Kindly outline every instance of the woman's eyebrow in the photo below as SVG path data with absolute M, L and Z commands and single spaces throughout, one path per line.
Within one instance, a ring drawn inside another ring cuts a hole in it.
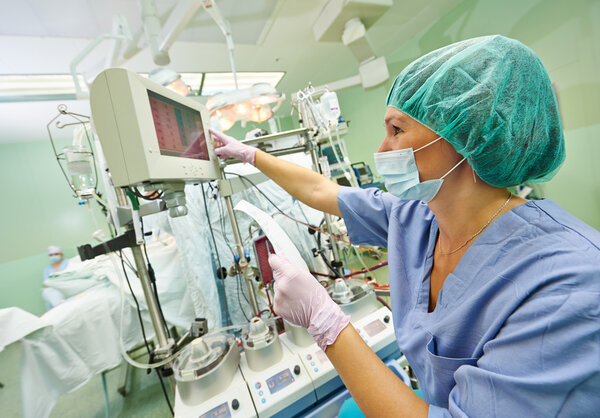
M 393 121 L 397 121 L 401 123 L 402 123 L 406 122 L 406 118 L 400 115 L 396 115 L 394 116 L 388 117 L 384 119 L 384 125 L 386 125 L 386 126 Z

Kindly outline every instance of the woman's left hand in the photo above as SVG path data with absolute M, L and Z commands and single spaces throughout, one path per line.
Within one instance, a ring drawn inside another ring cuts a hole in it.
M 292 264 L 283 256 L 272 254 L 269 258 L 269 262 L 272 267 L 275 281 L 274 288 L 275 292 L 274 305 L 275 312 L 287 321 L 305 327 L 323 351 L 336 340 L 341 331 L 350 323 L 350 317 L 344 314 L 341 309 L 331 298 L 323 286 L 307 271 L 303 270 Z

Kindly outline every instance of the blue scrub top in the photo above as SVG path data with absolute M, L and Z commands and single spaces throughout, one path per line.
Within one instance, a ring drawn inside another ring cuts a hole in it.
M 420 382 L 424 399 L 430 404 L 428 416 L 597 416 L 600 406 L 600 233 L 566 212 L 551 200 L 529 201 L 502 215 L 481 234 L 464 254 L 454 272 L 446 278 L 434 311 L 429 313 L 430 274 L 438 231 L 437 221 L 427 205 L 419 201 L 404 201 L 378 190 L 341 187 L 338 194 L 338 203 L 353 243 L 386 247 L 388 251 L 390 290 L 396 338 Z
M 54 271 L 54 270 L 51 264 L 45 267 L 44 271 L 43 272 L 43 282 L 46 282 L 51 274 L 54 274 L 62 271 L 65 270 L 68 265 L 68 261 L 67 259 L 63 259 L 59 267 L 58 271 Z

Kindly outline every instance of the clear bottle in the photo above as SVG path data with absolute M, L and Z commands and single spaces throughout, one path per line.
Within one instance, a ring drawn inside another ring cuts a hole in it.
M 78 196 L 84 198 L 92 197 L 95 190 L 96 180 L 93 165 L 93 155 L 86 147 L 70 145 L 63 148 L 63 152 L 66 158 L 68 171 L 71 178 L 71 183 Z

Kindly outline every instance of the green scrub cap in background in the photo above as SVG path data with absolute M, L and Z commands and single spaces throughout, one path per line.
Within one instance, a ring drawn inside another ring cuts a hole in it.
M 533 51 L 518 41 L 496 35 L 465 40 L 431 52 L 408 65 L 397 77 L 388 95 L 387 106 L 395 107 L 446 139 L 469 163 L 482 180 L 493 186 L 506 187 L 518 185 L 528 181 L 541 182 L 552 178 L 565 158 L 564 138 L 557 103 L 549 77 L 541 61 Z

